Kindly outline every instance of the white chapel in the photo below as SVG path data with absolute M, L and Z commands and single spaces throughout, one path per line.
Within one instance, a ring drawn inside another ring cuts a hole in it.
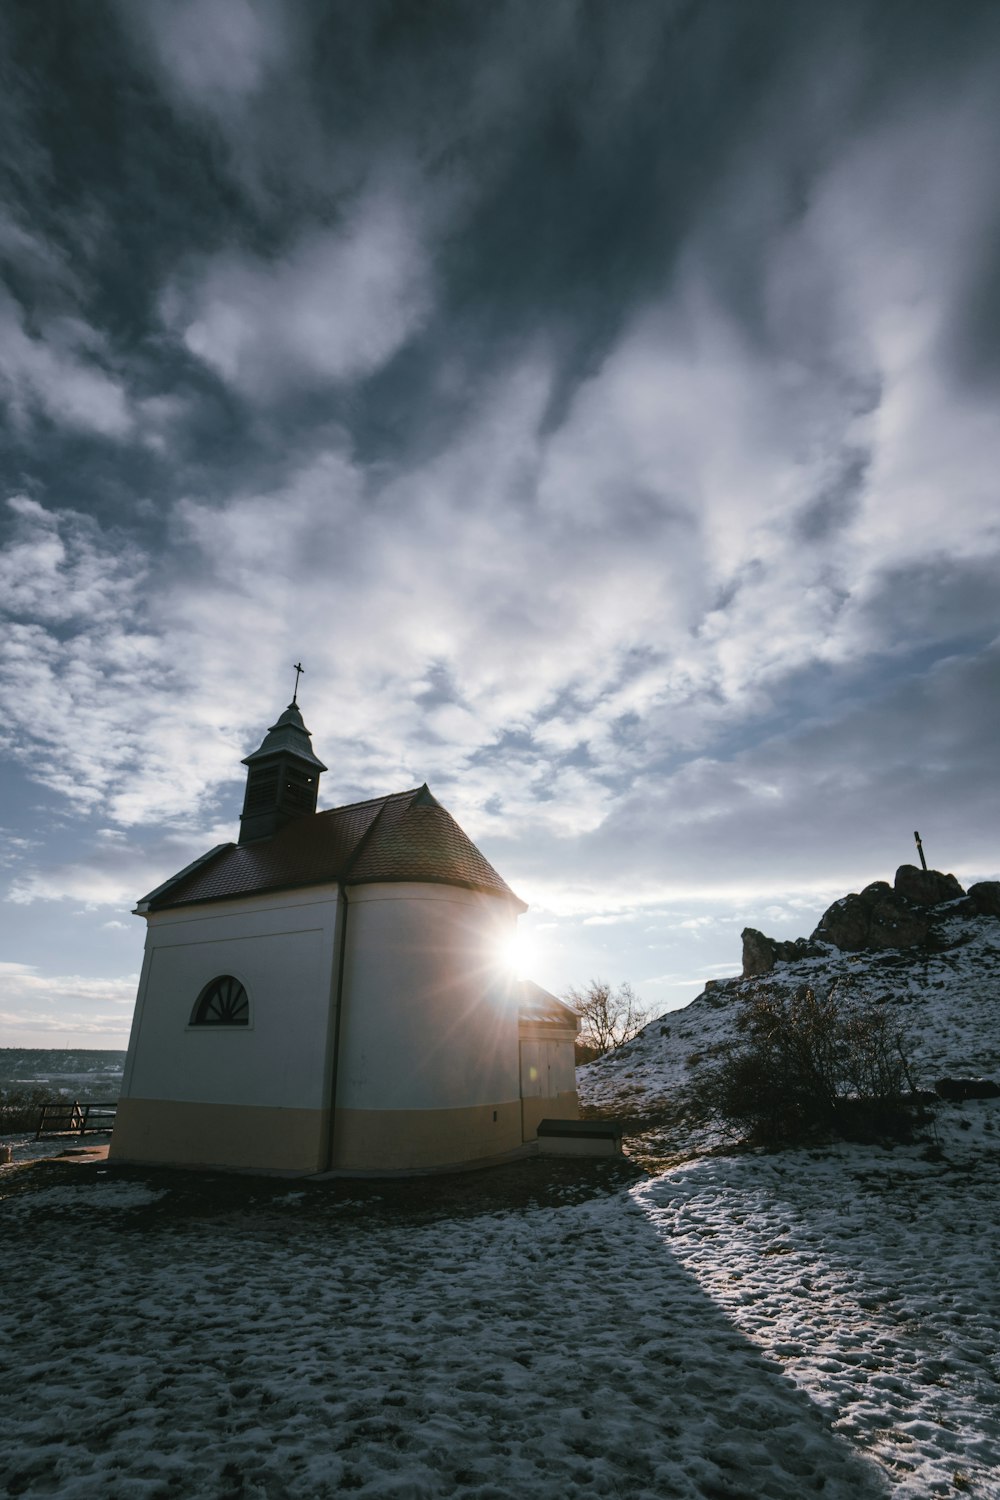
M 578 1022 L 573 1010 L 535 985 L 513 979 L 498 957 L 525 906 L 425 786 L 318 812 L 319 761 L 295 698 L 244 763 L 248 771 L 238 842 L 217 846 L 148 894 L 136 906 L 147 922 L 146 946 L 111 1152 L 113 1160 L 298 1173 L 412 1171 L 469 1166 L 531 1152 L 541 1119 L 576 1119 L 574 1045 Z

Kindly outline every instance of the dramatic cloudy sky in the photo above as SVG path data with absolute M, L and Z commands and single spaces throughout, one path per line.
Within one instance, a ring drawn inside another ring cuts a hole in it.
M 0 788 L 3 830 L 0 1019 L 7 1044 L 124 1046 L 143 937 L 134 899 L 237 828 L 246 755 L 290 698 L 295 660 L 306 663 L 300 701 L 323 760 L 325 806 L 428 782 L 533 910 L 524 921 L 534 977 L 557 993 L 596 974 L 630 982 L 659 1009 L 684 1003 L 710 975 L 738 971 L 743 924 L 790 936 L 809 931 L 827 901 L 912 859 L 919 827 L 931 863 L 970 880 L 1000 873 L 998 816 L 1000 505 L 1000 7 L 990 0 L 815 0 L 149 0 L 11 3 L 0 10 Z

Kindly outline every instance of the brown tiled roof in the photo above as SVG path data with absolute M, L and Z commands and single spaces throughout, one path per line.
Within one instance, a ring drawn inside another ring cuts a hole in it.
M 271 837 L 241 845 L 225 844 L 145 897 L 139 906 L 151 910 L 339 881 L 347 885 L 401 881 L 443 884 L 501 894 L 524 906 L 454 820 L 424 787 L 295 819 Z
M 519 1001 L 519 1018 L 521 1022 L 579 1027 L 579 1015 L 573 1008 L 531 980 L 523 979 L 518 981 Z

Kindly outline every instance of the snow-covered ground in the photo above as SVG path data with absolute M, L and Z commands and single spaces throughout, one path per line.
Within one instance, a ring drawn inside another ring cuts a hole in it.
M 447 1185 L 250 1182 L 51 1162 L 0 1171 L 0 1233 L 5 1250 L 0 1355 L 6 1368 L 0 1487 L 11 1495 L 77 1497 L 205 1496 L 276 1500 L 339 1496 L 656 1500 L 736 1500 L 1000 1497 L 1000 1293 L 995 1262 L 1000 1198 L 1000 1102 L 941 1106 L 932 1140 L 890 1150 L 864 1146 L 692 1158 L 643 1178 L 612 1165 L 532 1162 Z M 961 947 L 928 961 L 926 977 L 897 964 L 890 980 L 928 1076 L 1000 1072 L 1000 925 L 979 924 Z M 655 1112 L 663 1092 L 687 1077 L 686 1060 L 725 1035 L 737 999 L 725 985 L 651 1028 L 626 1055 L 583 1072 L 589 1097 Z M 891 969 L 857 961 L 851 971 L 869 985 Z M 655 1147 L 655 1129 L 644 1138 L 643 1161 Z
M 877 1475 L 810 1400 L 739 1331 L 678 1257 L 644 1203 L 623 1186 L 581 1202 L 429 1217 L 411 1212 L 397 1222 L 378 1204 L 317 1207 L 316 1190 L 292 1190 L 199 1219 L 170 1204 L 171 1188 L 107 1174 L 11 1196 L 4 1204 L 5 1293 L 0 1344 L 10 1361 L 1 1484 L 10 1495 L 323 1497 L 350 1494 L 401 1497 L 666 1497 L 879 1495 Z
M 678 1167 L 633 1192 L 669 1248 L 719 1310 L 821 1411 L 854 1451 L 876 1459 L 895 1496 L 1000 1495 L 1000 1289 L 997 1260 L 1000 1219 L 1000 1106 L 992 1099 L 942 1107 L 936 1146 L 882 1149 L 843 1145 L 818 1151 L 717 1158 Z

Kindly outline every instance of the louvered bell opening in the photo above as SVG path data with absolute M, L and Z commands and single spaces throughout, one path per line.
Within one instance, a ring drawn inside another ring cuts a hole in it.
M 244 813 L 261 812 L 277 804 L 280 775 L 278 766 L 251 769 L 245 798 Z
M 292 814 L 307 814 L 315 811 L 318 793 L 317 777 L 293 767 L 288 767 L 284 774 L 284 783 L 282 793 L 282 805 L 285 811 Z

